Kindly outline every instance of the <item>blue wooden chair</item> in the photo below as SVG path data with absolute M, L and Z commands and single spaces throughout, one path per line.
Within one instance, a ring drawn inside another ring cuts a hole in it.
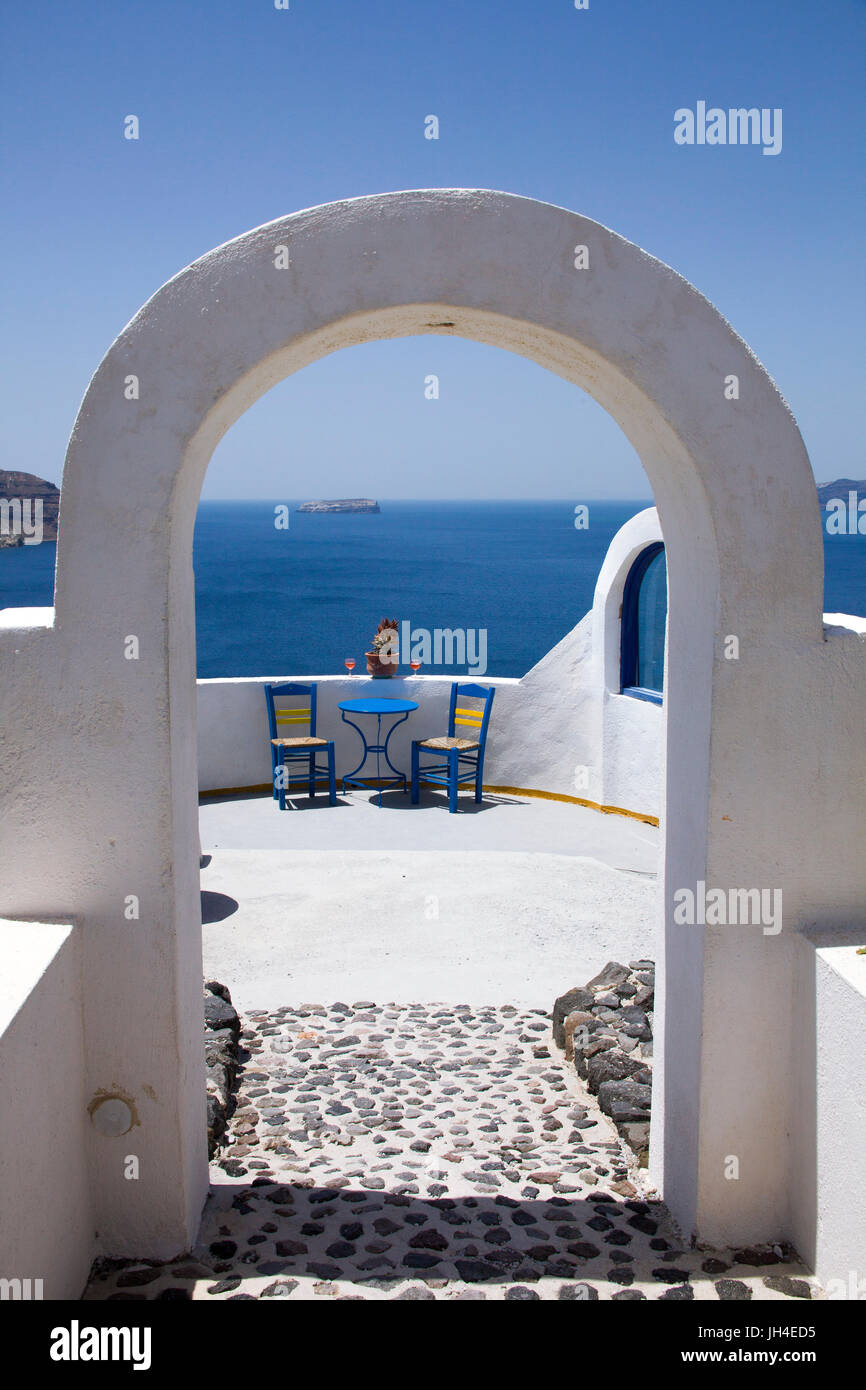
M 474 781 L 476 803 L 482 801 L 483 765 L 488 725 L 495 691 L 475 684 L 453 683 L 451 691 L 448 732 L 447 736 L 412 741 L 411 802 L 418 805 L 420 781 L 448 787 L 450 813 L 456 812 L 458 791 L 461 784 Z M 467 728 L 474 738 L 457 736 L 456 728 Z M 420 758 L 427 755 L 439 760 L 422 764 Z M 480 706 L 465 705 L 466 700 L 484 701 Z
M 307 684 L 287 682 L 281 684 L 267 683 L 265 688 L 271 748 L 273 796 L 277 799 L 281 810 L 286 810 L 286 782 L 291 780 L 292 775 L 289 769 L 292 764 L 308 764 L 302 774 L 307 782 L 309 798 L 314 798 L 317 775 L 327 772 L 330 804 L 336 805 L 335 755 L 333 742 L 316 736 L 317 704 L 317 687 L 315 683 Z M 298 726 L 308 726 L 308 735 L 287 736 L 287 730 Z M 317 756 L 322 750 L 326 753 L 326 768 L 317 765 Z M 286 697 L 292 697 L 293 703 L 276 705 Z M 297 697 L 306 697 L 306 703 L 298 703 Z

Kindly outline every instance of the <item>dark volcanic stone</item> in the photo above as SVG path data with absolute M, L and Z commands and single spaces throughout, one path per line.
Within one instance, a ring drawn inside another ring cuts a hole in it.
M 615 1048 L 610 1050 L 600 1051 L 588 1058 L 586 1065 L 586 1079 L 591 1094 L 597 1094 L 600 1085 L 606 1082 L 624 1080 L 645 1069 L 643 1062 Z
M 411 1238 L 409 1247 L 442 1251 L 448 1248 L 448 1240 L 439 1232 L 431 1228 L 420 1232 Z
M 781 1293 L 790 1297 L 810 1300 L 812 1296 L 812 1291 L 810 1286 L 805 1280 L 793 1278 L 788 1276 L 770 1276 L 764 1278 L 763 1282 L 765 1286 L 775 1292 Z
M 587 988 L 593 989 L 602 988 L 611 989 L 616 985 L 626 980 L 630 972 L 627 967 L 618 962 L 610 961 L 604 967 L 595 977 L 588 982 Z
M 512 1238 L 511 1233 L 500 1227 L 495 1227 L 485 1233 L 484 1239 L 486 1243 L 497 1245 L 504 1245 L 509 1243 Z
M 117 1286 L 121 1288 L 141 1286 L 151 1283 L 160 1277 L 164 1271 L 159 1267 L 139 1270 L 133 1270 L 120 1274 L 117 1279 Z
M 238 1288 L 242 1280 L 238 1278 L 219 1281 L 208 1287 L 207 1292 L 212 1295 L 220 1294 L 230 1292 Z
M 388 1218 L 382 1217 L 376 1219 L 373 1223 L 374 1228 L 377 1233 L 382 1236 L 393 1234 L 400 1230 L 399 1224 L 392 1221 Z
M 598 1089 L 598 1098 L 600 1109 L 617 1123 L 643 1121 L 648 1121 L 651 1102 L 651 1087 L 630 1080 L 604 1082 Z
M 734 1263 L 757 1267 L 779 1263 L 779 1258 L 773 1251 L 756 1249 L 750 1247 L 737 1252 L 734 1257 Z
M 347 1241 L 337 1240 L 328 1245 L 325 1253 L 330 1257 L 336 1259 L 348 1258 L 354 1254 L 356 1249 L 355 1245 Z
M 601 1215 L 597 1215 L 591 1219 L 586 1223 L 589 1228 L 599 1232 L 603 1231 L 607 1231 L 611 1229 L 612 1223 L 605 1217 Z
M 260 1296 L 264 1298 L 279 1297 L 287 1297 L 298 1285 L 298 1281 L 293 1279 L 286 1279 L 277 1281 L 265 1287 Z
M 556 1000 L 554 1005 L 552 1018 L 553 1032 L 554 1039 L 558 1046 L 564 1047 L 565 1039 L 564 1022 L 567 1015 L 578 1010 L 588 1012 L 594 1004 L 594 997 L 589 989 L 576 987 L 570 990 Z
M 495 1277 L 499 1272 L 496 1265 L 482 1260 L 459 1258 L 454 1263 L 463 1282 L 480 1282 Z
M 598 1291 L 591 1285 L 586 1283 L 575 1283 L 577 1284 L 562 1285 L 558 1294 L 558 1300 L 579 1301 L 599 1301 Z
M 665 1282 L 671 1284 L 678 1284 L 689 1280 L 689 1271 L 672 1267 L 666 1267 L 664 1268 L 657 1268 L 652 1270 L 652 1276 L 661 1282 Z
M 218 1240 L 210 1244 L 209 1248 L 212 1254 L 218 1258 L 223 1259 L 231 1258 L 236 1252 L 238 1247 L 235 1241 L 231 1240 Z
M 286 1205 L 294 1203 L 294 1193 L 291 1188 L 282 1186 L 276 1188 L 271 1192 L 265 1194 L 265 1199 L 270 1202 L 276 1205 Z
M 307 1263 L 307 1272 L 314 1275 L 318 1278 L 325 1281 L 330 1281 L 338 1279 L 343 1275 L 343 1269 L 339 1266 L 326 1263 L 313 1261 Z
M 548 1260 L 557 1253 L 554 1246 L 545 1244 L 540 1244 L 529 1248 L 526 1252 L 530 1258 L 539 1262 L 544 1262 Z
M 617 1021 L 621 1025 L 621 1029 L 627 1036 L 636 1038 L 640 1041 L 651 1041 L 652 1033 L 647 1016 L 644 1010 L 634 1005 L 625 1005 L 620 1008 Z
M 718 1279 L 714 1285 L 719 1299 L 723 1301 L 746 1301 L 752 1299 L 752 1291 L 744 1282 L 734 1279 Z
M 236 1042 L 239 1038 L 241 1025 L 237 1012 L 232 1005 L 223 998 L 212 994 L 206 994 L 204 1000 L 204 1010 L 205 1024 L 212 1032 L 217 1030 L 228 1029 Z
M 617 1230 L 613 1230 L 607 1235 L 604 1238 L 606 1244 L 617 1245 L 625 1245 L 630 1244 L 633 1238 L 631 1234 L 627 1232 Z

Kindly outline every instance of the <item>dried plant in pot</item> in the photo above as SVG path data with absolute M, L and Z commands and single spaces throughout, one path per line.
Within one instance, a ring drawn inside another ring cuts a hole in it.
M 374 678 L 388 678 L 396 674 L 399 662 L 398 635 L 399 624 L 397 619 L 382 619 L 379 624 L 372 643 L 372 650 L 365 652 L 368 675 Z

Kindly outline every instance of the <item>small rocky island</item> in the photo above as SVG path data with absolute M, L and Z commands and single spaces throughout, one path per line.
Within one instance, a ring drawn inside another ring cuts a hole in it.
M 339 500 L 330 500 L 312 501 L 304 503 L 298 507 L 297 511 L 301 513 L 317 513 L 321 514 L 342 513 L 357 513 L 372 514 L 381 512 L 378 502 L 372 499 L 341 499 Z
M 56 541 L 60 494 L 59 489 L 52 483 L 29 473 L 0 469 L 0 500 L 10 503 L 18 501 L 19 507 L 5 506 L 0 513 L 0 548 L 16 547 L 25 544 L 25 534 L 18 519 L 21 513 L 20 503 L 24 503 L 23 516 L 27 527 L 31 527 L 41 514 L 41 540 Z

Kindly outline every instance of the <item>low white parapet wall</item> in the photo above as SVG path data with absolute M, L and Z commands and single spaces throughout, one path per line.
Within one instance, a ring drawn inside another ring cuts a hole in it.
M 352 772 L 360 762 L 363 748 L 357 731 L 342 720 L 339 703 L 351 699 L 386 698 L 417 701 L 419 708 L 397 727 L 389 746 L 389 758 L 400 771 L 410 774 L 411 740 L 446 734 L 453 677 L 423 675 L 374 679 L 365 675 L 347 676 L 290 675 L 266 677 L 198 680 L 199 787 L 202 792 L 258 787 L 271 782 L 270 750 L 264 689 L 266 683 L 288 681 L 317 684 L 317 735 L 334 741 L 337 778 Z M 499 721 L 518 680 L 484 678 L 477 683 L 495 688 L 493 720 Z M 369 745 L 377 741 L 377 718 L 350 712 L 349 717 L 363 730 Z M 489 783 L 497 740 L 493 723 L 488 737 L 485 779 Z M 398 717 L 389 715 L 382 720 L 382 740 Z M 362 773 L 375 775 L 375 758 L 370 758 Z M 382 759 L 382 776 L 391 775 Z
M 866 942 L 865 931 L 839 927 L 809 931 L 796 938 L 795 1056 L 797 1081 L 793 1135 L 795 1161 L 792 1197 L 795 1243 L 802 1258 L 813 1268 L 830 1298 L 866 1299 L 866 1086 L 862 1075 L 866 1058 L 866 956 L 856 953 Z
M 660 813 L 663 712 L 661 708 L 622 696 L 616 740 L 602 720 L 603 690 L 594 680 L 587 647 L 589 617 L 524 678 L 458 678 L 495 689 L 484 767 L 485 786 L 528 790 L 621 809 L 648 819 Z M 357 731 L 343 721 L 338 705 L 346 699 L 381 697 L 414 700 L 420 706 L 396 729 L 388 751 L 395 768 L 409 776 L 412 740 L 446 734 L 453 676 L 423 675 L 382 679 L 354 676 L 289 676 L 198 680 L 199 792 L 212 793 L 258 788 L 270 783 L 271 770 L 264 687 L 269 681 L 317 682 L 318 736 L 334 740 L 337 778 L 355 770 L 363 748 Z M 376 716 L 350 714 L 372 745 L 376 740 Z M 396 721 L 389 715 L 383 719 L 382 736 Z M 371 757 L 362 774 L 375 773 L 375 760 Z M 390 774 L 382 761 L 382 776 Z
M 0 919 L 0 950 L 3 962 L 0 987 L 0 1274 L 3 1298 L 75 1299 L 81 1295 L 94 1254 L 94 1233 L 86 1155 L 86 1110 L 79 940 L 75 927 Z

